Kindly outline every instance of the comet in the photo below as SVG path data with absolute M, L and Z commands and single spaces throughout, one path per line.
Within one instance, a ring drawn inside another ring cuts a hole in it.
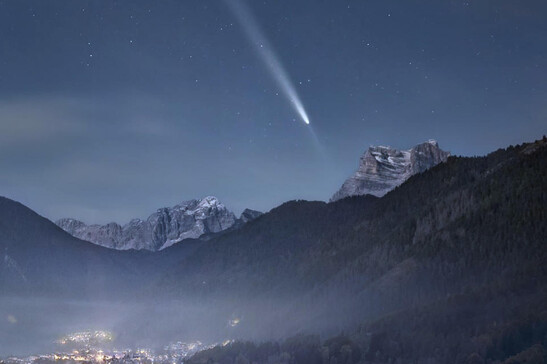
M 259 56 L 264 63 L 273 79 L 298 115 L 305 124 L 310 125 L 310 120 L 302 102 L 289 76 L 268 40 L 265 36 L 249 8 L 245 5 L 243 1 L 235 0 L 226 0 L 225 2 L 231 10 L 241 25 L 246 36 L 253 45 Z

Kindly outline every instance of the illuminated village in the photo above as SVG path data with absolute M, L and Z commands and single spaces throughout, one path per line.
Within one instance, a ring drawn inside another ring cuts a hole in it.
M 42 364 L 53 363 L 66 364 L 85 363 L 150 364 L 154 363 L 163 364 L 178 364 L 183 363 L 185 359 L 198 352 L 218 345 L 227 346 L 232 340 L 226 340 L 220 344 L 212 344 L 206 345 L 199 341 L 189 342 L 177 342 L 168 344 L 161 350 L 156 351 L 145 348 L 118 350 L 119 349 L 109 349 L 114 339 L 114 335 L 107 331 L 97 331 L 87 331 L 74 333 L 63 337 L 56 341 L 60 351 L 51 354 L 35 355 L 22 358 L 16 357 L 3 358 L 0 363 L 5 364 Z

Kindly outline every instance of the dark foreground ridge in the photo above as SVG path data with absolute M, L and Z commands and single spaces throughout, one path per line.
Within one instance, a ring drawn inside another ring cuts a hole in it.
M 353 198 L 325 206 L 324 210 L 349 211 L 351 205 L 359 217 L 349 213 L 339 219 L 347 224 L 343 230 L 338 223 L 322 231 L 320 244 L 310 244 L 308 252 L 297 259 L 297 268 L 288 275 L 326 267 L 333 272 L 323 283 L 325 296 L 336 288 L 350 294 L 350 317 L 361 315 L 359 327 L 345 335 L 322 341 L 318 337 L 300 336 L 281 343 L 247 344 L 242 343 L 198 353 L 189 363 L 217 362 L 222 363 L 251 362 L 354 363 L 547 363 L 547 252 L 546 245 L 547 168 L 547 144 L 544 140 L 496 151 L 486 157 L 474 158 L 450 157 L 448 162 L 412 178 L 398 189 L 375 201 Z M 344 310 L 336 314 L 340 322 L 345 321 Z M 332 302 L 345 301 L 341 292 Z M 301 275 L 300 283 L 305 285 L 307 275 Z
M 114 251 L 79 241 L 23 206 L 7 199 L 0 200 L 0 247 L 2 252 L 0 286 L 3 292 L 23 297 L 81 295 L 95 297 L 107 291 L 111 299 L 190 300 L 194 302 L 213 303 L 216 311 L 236 312 L 242 319 L 236 336 L 256 343 L 236 343 L 195 354 L 189 363 L 276 363 L 545 363 L 547 342 L 547 223 L 547 143 L 545 139 L 496 151 L 482 158 L 449 157 L 446 162 L 414 176 L 382 198 L 367 196 L 350 197 L 331 203 L 299 201 L 288 202 L 235 230 L 206 241 L 190 241 L 156 253 Z M 301 336 L 285 339 L 297 333 L 310 333 L 332 338 L 325 341 L 313 336 Z M 21 219 L 32 219 L 35 224 L 22 230 Z M 272 339 L 276 342 L 256 344 Z

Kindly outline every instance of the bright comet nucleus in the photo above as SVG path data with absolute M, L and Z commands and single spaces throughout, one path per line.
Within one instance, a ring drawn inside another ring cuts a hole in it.
M 255 20 L 250 10 L 246 7 L 244 2 L 239 0 L 227 0 L 225 2 L 233 12 L 242 26 L 245 33 L 256 49 L 258 54 L 267 67 L 269 72 L 280 88 L 283 93 L 305 124 L 309 125 L 310 121 L 302 102 L 294 86 L 270 44 L 266 38 Z

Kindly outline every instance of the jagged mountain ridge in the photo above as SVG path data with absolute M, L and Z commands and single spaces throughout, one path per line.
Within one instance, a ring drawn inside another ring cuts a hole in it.
M 195 199 L 183 202 L 170 208 L 160 208 L 145 220 L 135 219 L 122 226 L 116 223 L 111 223 L 103 225 L 87 225 L 80 221 L 69 218 L 60 219 L 55 222 L 58 226 L 75 237 L 106 247 L 121 250 L 129 249 L 158 251 L 166 248 L 185 239 L 195 239 L 205 234 L 217 233 L 249 221 L 263 214 L 246 208 L 239 219 L 230 211 L 215 196 L 208 196 L 201 199 Z
M 450 153 L 439 148 L 438 144 L 434 139 L 418 145 L 408 150 L 398 150 L 390 147 L 382 146 L 371 146 L 360 159 L 359 167 L 355 174 L 346 180 L 338 191 L 332 196 L 331 201 L 335 201 L 350 196 L 370 194 L 379 197 L 381 197 L 404 182 L 412 175 L 423 172 L 428 169 L 442 162 L 446 161 Z

